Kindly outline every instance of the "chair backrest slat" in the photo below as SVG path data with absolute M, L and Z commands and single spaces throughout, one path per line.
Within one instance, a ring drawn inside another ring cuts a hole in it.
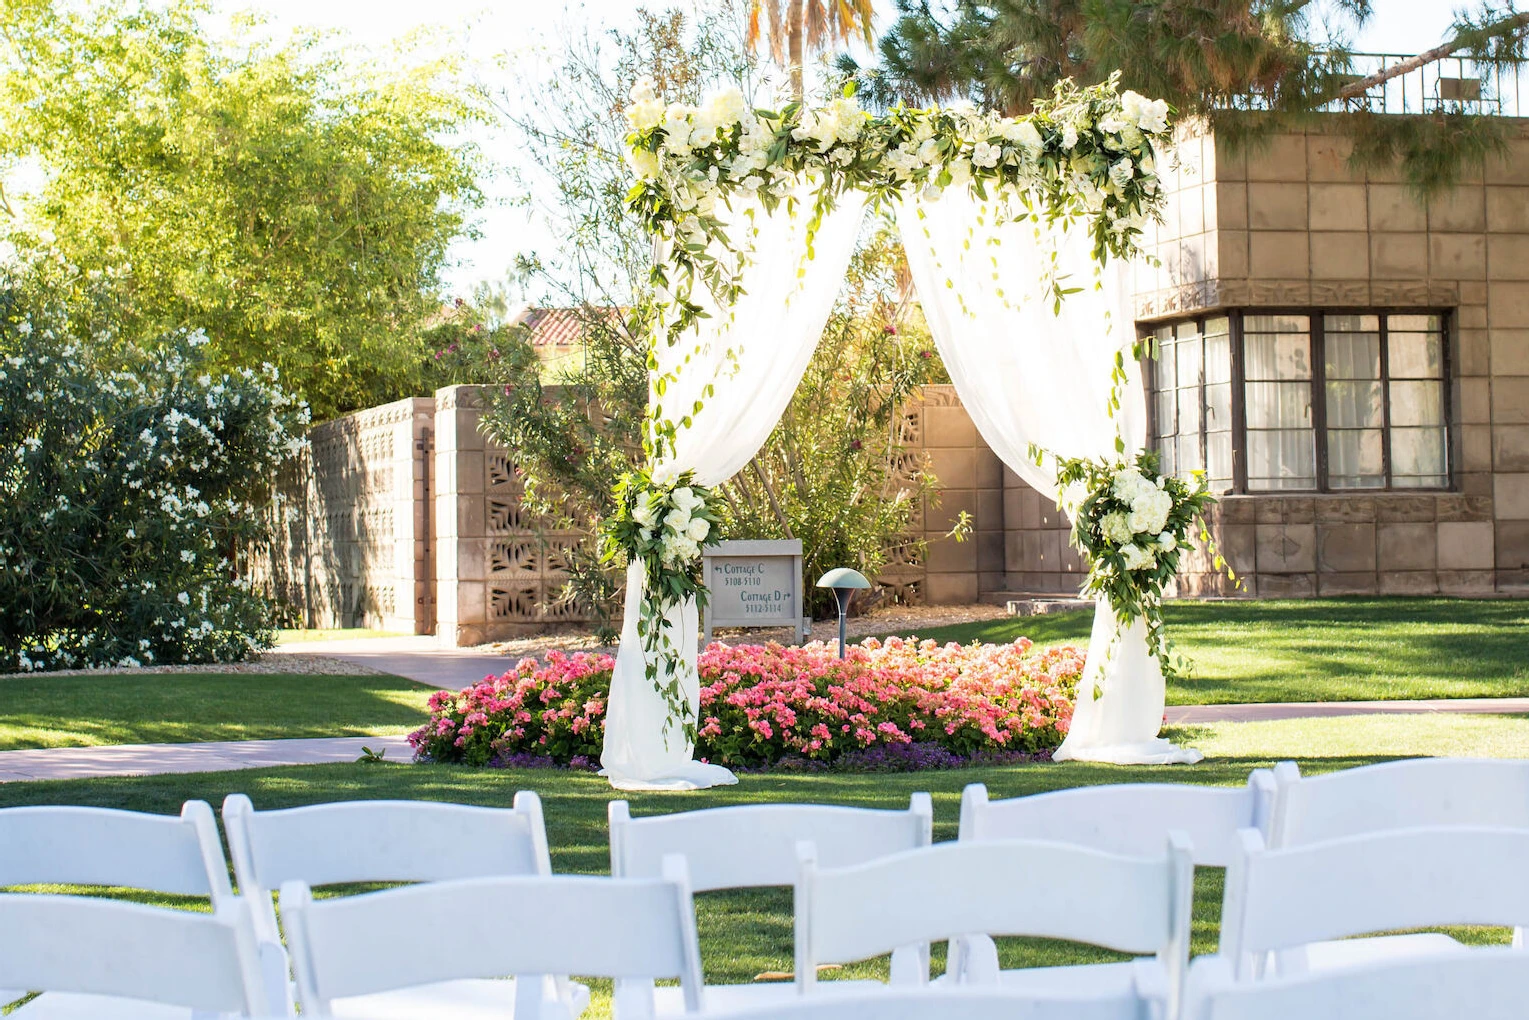
M 1522 1020 L 1529 997 L 1529 953 L 1485 946 L 1465 953 L 1361 965 L 1291 977 L 1285 976 L 1255 982 L 1237 981 L 1224 957 L 1201 957 L 1191 966 L 1184 1020 L 1291 1020 L 1295 1018 L 1340 1018 L 1344 1020 L 1437 1020 L 1446 1016 L 1479 1020 Z
M 1332 840 L 1385 830 L 1435 826 L 1529 827 L 1529 759 L 1422 758 L 1365 766 L 1314 777 L 1301 777 L 1294 763 L 1282 763 L 1274 769 L 1278 792 L 1268 842 L 1271 847 L 1287 847 Z
M 1272 806 L 1275 785 L 1269 770 L 1255 770 L 1244 787 L 1233 788 L 1180 784 L 1125 784 L 1082 787 L 991 802 L 984 784 L 970 784 L 963 793 L 959 840 L 1030 839 L 1074 843 L 1110 853 L 1138 857 L 1159 856 L 1171 830 L 1189 836 L 1197 866 L 1225 867 L 1236 853 L 1240 828 L 1265 828 Z
M 91 807 L 55 806 L 19 807 L 0 810 L 0 887 L 40 884 L 96 885 L 122 887 L 209 898 L 220 902 L 232 896 L 227 866 L 211 808 L 203 801 L 188 801 L 179 817 Z
M 212 1013 L 260 1016 L 267 1014 L 267 1002 L 261 982 L 254 937 L 247 906 L 235 898 L 220 904 L 213 915 L 76 896 L 0 893 L 0 986 L 47 992 L 70 992 L 136 999 Z
M 518 793 L 514 810 L 419 801 L 356 801 L 321 804 L 282 810 L 258 811 L 240 794 L 225 801 L 224 814 L 239 879 L 270 890 L 295 879 L 313 886 L 347 882 L 432 881 L 514 874 L 550 873 L 539 805 L 534 794 Z
M 797 888 L 798 934 L 798 976 L 817 964 L 848 962 L 876 956 L 899 947 L 969 934 L 1022 935 L 1066 939 L 1143 955 L 1169 951 L 1178 932 L 1186 936 L 1193 873 L 1187 846 L 1169 854 L 1167 841 L 1156 859 L 1123 857 L 1064 843 L 1006 840 L 941 844 L 841 869 L 817 869 L 808 846 L 802 848 L 802 870 Z
M 841 867 L 930 844 L 932 829 L 932 804 L 927 794 L 915 794 L 907 811 L 882 810 L 823 805 L 776 804 L 724 807 L 632 819 L 625 801 L 612 802 L 609 809 L 612 874 L 619 877 L 656 877 L 666 856 L 676 853 L 685 855 L 695 891 L 793 885 L 797 877 L 796 845 L 803 840 L 813 842 L 825 867 Z
M 626 979 L 680 978 L 693 1009 L 699 1008 L 700 976 L 690 893 L 682 875 L 672 871 L 669 879 L 615 879 L 587 876 L 481 878 L 450 881 L 314 902 L 306 884 L 290 881 L 281 890 L 281 910 L 286 923 L 304 1013 L 326 1016 L 332 999 L 448 980 L 571 973 Z M 420 939 L 399 938 L 402 930 L 428 933 Z
M 1529 878 L 1523 867 L 1529 859 L 1529 830 L 1461 827 L 1396 830 L 1284 849 L 1265 849 L 1257 833 L 1244 832 L 1244 850 L 1228 870 L 1221 936 L 1222 952 L 1247 972 L 1254 957 L 1319 941 L 1399 929 L 1453 925 L 1529 925 Z
M 805 997 L 768 1006 L 716 1014 L 717 1020 L 838 1020 L 1141 1020 L 1143 1013 L 1138 1003 L 1115 1000 L 1038 997 L 1032 992 L 1021 994 L 986 988 L 912 988 L 862 994 Z

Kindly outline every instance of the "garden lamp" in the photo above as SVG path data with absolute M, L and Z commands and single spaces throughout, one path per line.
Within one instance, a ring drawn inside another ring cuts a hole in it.
M 829 571 L 818 580 L 816 587 L 833 589 L 838 606 L 839 628 L 839 659 L 846 657 L 846 620 L 848 608 L 854 591 L 858 589 L 869 589 L 872 585 L 862 574 L 852 568 L 840 567 Z

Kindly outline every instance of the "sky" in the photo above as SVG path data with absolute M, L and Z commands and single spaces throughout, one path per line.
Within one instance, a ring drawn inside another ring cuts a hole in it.
M 253 9 L 266 13 L 272 31 L 280 33 L 303 27 L 339 30 L 360 46 L 381 49 L 418 28 L 444 29 L 454 44 L 463 48 L 488 82 L 506 73 L 496 69 L 505 56 L 528 59 L 556 44 L 560 28 L 572 23 L 618 28 L 629 24 L 638 3 L 628 0 L 436 0 L 423 4 L 415 0 L 217 0 L 220 14 Z M 480 239 L 458 243 L 446 282 L 456 293 L 467 294 L 478 281 L 502 279 L 518 253 L 548 249 L 555 244 L 554 227 L 516 201 L 523 193 L 501 172 L 485 183 L 487 205 L 479 217 Z M 1440 43 L 1453 19 L 1454 0 L 1372 0 L 1373 16 L 1363 31 L 1349 40 L 1361 52 L 1416 53 Z M 474 137 L 491 159 L 505 166 L 516 162 L 517 139 L 504 129 L 484 129 Z M 882 27 L 890 22 L 893 8 L 890 0 L 875 0 Z M 663 0 L 648 0 L 651 8 L 671 6 Z

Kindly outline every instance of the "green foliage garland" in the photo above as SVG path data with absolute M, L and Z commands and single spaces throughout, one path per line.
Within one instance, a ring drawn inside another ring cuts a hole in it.
M 1058 504 L 1072 519 L 1071 543 L 1088 558 L 1089 570 L 1081 593 L 1108 600 L 1117 620 L 1128 626 L 1139 618 L 1146 620 L 1148 649 L 1158 660 L 1166 678 L 1179 673 L 1163 633 L 1162 592 L 1176 574 L 1181 554 L 1190 545 L 1193 532 L 1208 545 L 1212 541 L 1203 523 L 1204 512 L 1215 503 L 1201 471 L 1196 473 L 1192 483 L 1159 473 L 1157 454 L 1150 451 L 1116 459 L 1057 458 Z M 1236 579 L 1211 545 L 1215 565 Z
M 689 471 L 668 482 L 657 482 L 647 470 L 624 474 L 615 486 L 616 511 L 608 520 L 602 537 L 602 556 L 609 562 L 642 562 L 646 578 L 637 628 L 642 645 L 646 676 L 666 702 L 665 737 L 676 720 L 682 724 L 685 741 L 693 743 L 696 737 L 696 721 L 682 687 L 679 665 L 680 657 L 664 620 L 669 610 L 692 598 L 702 608 L 709 598 L 702 571 L 701 544 L 716 540 L 718 514 L 712 490 L 696 484 Z M 666 665 L 667 681 L 661 677 L 660 665 Z

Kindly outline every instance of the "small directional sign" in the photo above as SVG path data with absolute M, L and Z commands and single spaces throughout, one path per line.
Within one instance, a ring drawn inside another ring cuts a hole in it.
M 703 548 L 703 563 L 710 593 L 705 622 L 705 634 L 709 641 L 713 627 L 790 627 L 796 629 L 799 642 L 805 640 L 807 627 L 802 611 L 802 548 L 800 540 L 752 540 L 720 542 Z

